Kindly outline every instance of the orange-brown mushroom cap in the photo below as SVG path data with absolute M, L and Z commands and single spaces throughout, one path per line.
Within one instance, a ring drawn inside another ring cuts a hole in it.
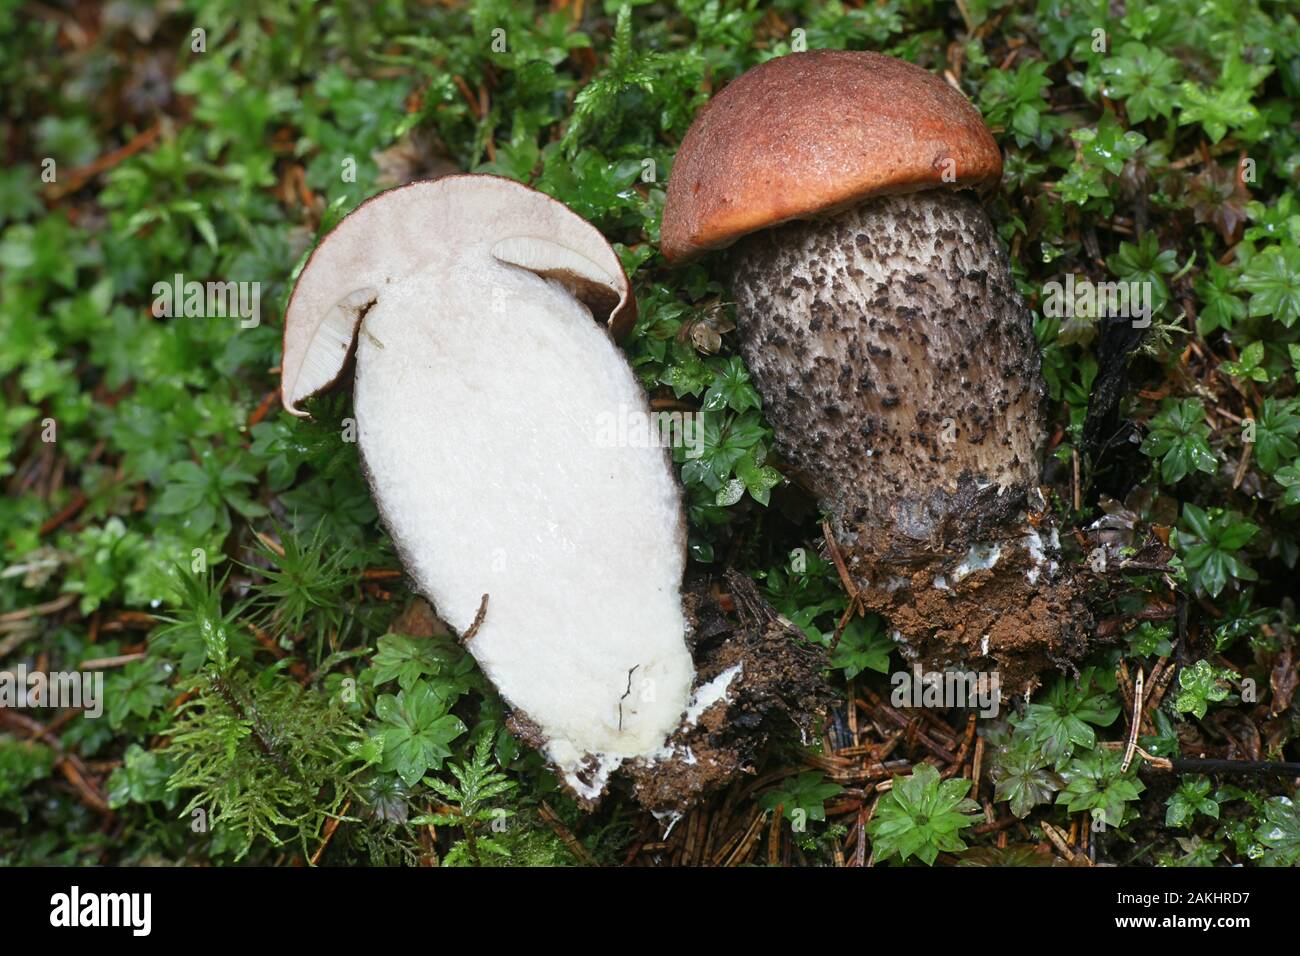
M 958 91 L 936 75 L 905 61 L 871 52 L 816 51 L 777 57 L 747 72 L 719 92 L 694 120 L 680 147 L 669 182 L 661 232 L 661 250 L 669 260 L 683 259 L 728 245 L 746 234 L 787 221 L 835 212 L 874 196 L 910 192 L 937 187 L 968 188 L 997 182 L 1001 178 L 1002 155 L 977 109 Z

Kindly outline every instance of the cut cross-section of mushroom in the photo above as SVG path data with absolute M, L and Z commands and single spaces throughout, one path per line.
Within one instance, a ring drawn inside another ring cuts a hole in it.
M 570 790 L 587 805 L 601 796 L 613 771 L 625 763 L 639 800 L 655 812 L 675 813 L 752 761 L 779 720 L 806 729 L 820 702 L 821 659 L 770 618 L 736 627 L 698 627 L 699 597 L 684 597 L 685 535 L 681 500 L 668 453 L 652 428 L 648 401 L 613 338 L 635 321 L 635 304 L 621 262 L 599 232 L 559 203 L 518 183 L 490 176 L 458 176 L 394 189 L 363 204 L 324 238 L 298 279 L 286 317 L 282 386 L 285 408 L 303 415 L 299 402 L 338 380 L 355 353 L 354 405 L 360 451 L 373 494 L 413 584 L 459 634 L 511 709 L 511 727 L 552 761 Z M 692 634 L 700 672 L 686 646 Z
M 376 502 L 415 585 L 459 633 L 470 633 L 469 650 L 576 794 L 589 800 L 600 795 L 610 771 L 625 761 L 660 753 L 688 710 L 694 676 L 681 600 L 684 548 L 680 495 L 664 448 L 605 440 L 613 415 L 648 415 L 647 400 L 622 354 L 585 303 L 600 302 L 599 319 L 625 324 L 635 305 L 620 261 L 601 235 L 560 203 L 510 180 L 460 175 L 389 191 L 362 205 L 323 240 L 298 281 L 286 319 L 283 389 L 286 408 L 337 379 L 355 347 L 355 410 L 359 446 Z
M 635 320 L 636 304 L 618 256 L 597 230 L 554 199 L 512 181 L 490 176 L 454 176 L 431 182 L 418 182 L 383 193 L 360 205 L 321 241 L 300 274 L 286 312 L 281 392 L 285 409 L 298 416 L 306 415 L 300 402 L 334 385 L 346 370 L 359 321 L 376 302 L 416 274 L 456 265 L 478 270 L 481 279 L 489 279 L 497 263 L 514 265 L 575 290 L 582 301 L 594 305 L 616 339 L 624 336 Z M 505 309 L 505 286 L 496 291 L 483 284 L 484 308 Z

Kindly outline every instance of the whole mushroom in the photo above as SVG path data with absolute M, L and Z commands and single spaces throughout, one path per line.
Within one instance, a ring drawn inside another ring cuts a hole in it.
M 751 732 L 768 711 L 783 709 L 762 667 L 745 668 L 746 648 L 763 643 L 750 633 L 722 643 L 711 656 L 688 648 L 698 602 L 684 593 L 685 537 L 680 493 L 666 450 L 649 442 L 611 440 L 620 417 L 634 424 L 649 419 L 647 399 L 614 339 L 635 321 L 635 301 L 618 256 L 599 232 L 562 204 L 519 183 L 489 175 L 457 175 L 392 189 L 363 203 L 322 239 L 298 277 L 286 311 L 281 388 L 284 407 L 305 416 L 304 400 L 342 380 L 355 353 L 354 400 L 357 442 L 375 501 L 414 586 L 458 634 L 504 698 L 516 733 L 545 754 L 575 797 L 589 805 L 601 796 L 613 772 L 625 764 L 643 802 L 655 810 L 675 810 L 734 773 L 762 741 L 762 733 L 742 745 L 720 730 L 731 707 L 745 712 Z M 805 656 L 793 670 L 814 684 L 821 664 Z
M 1001 179 L 1001 154 L 977 110 L 952 86 L 918 66 L 871 52 L 818 51 L 772 59 L 729 83 L 698 115 L 681 145 L 669 182 L 662 226 L 662 251 L 673 261 L 728 247 L 741 351 L 761 394 L 781 454 L 824 509 L 863 607 L 888 615 L 908 657 L 939 666 L 983 660 L 997 665 L 1004 689 L 1028 689 L 1036 673 L 1081 652 L 1086 612 L 1056 554 L 1058 543 L 1037 487 L 1045 444 L 1041 363 L 1030 316 L 1017 292 L 1006 254 L 974 190 L 993 186 Z

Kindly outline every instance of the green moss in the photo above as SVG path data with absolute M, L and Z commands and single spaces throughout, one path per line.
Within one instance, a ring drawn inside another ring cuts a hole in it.
M 71 606 L 0 631 L 4 669 L 46 654 L 51 670 L 147 648 L 148 658 L 110 669 L 108 716 L 59 724 L 64 749 L 121 765 L 93 780 L 117 810 L 120 839 L 107 846 L 98 817 L 53 775 L 53 747 L 0 737 L 0 842 L 8 862 L 281 861 L 287 852 L 327 864 L 419 862 L 426 834 L 413 821 L 465 800 L 466 773 L 506 784 L 472 813 L 514 813 L 504 831 L 443 821 L 438 852 L 462 863 L 563 864 L 573 857 L 536 810 L 545 798 L 601 863 L 623 860 L 641 819 L 615 796 L 593 817 L 567 804 L 543 766 L 504 731 L 500 700 L 455 644 L 390 629 L 409 598 L 361 475 L 345 392 L 315 402 L 312 422 L 291 418 L 274 404 L 281 313 L 312 240 L 401 171 L 488 171 L 537 185 L 598 225 L 618 248 L 642 306 L 626 351 L 647 389 L 705 412 L 704 455 L 677 462 L 686 493 L 690 555 L 704 569 L 731 563 L 761 579 L 777 607 L 810 639 L 829 646 L 847 604 L 811 511 L 770 452 L 772 437 L 734 341 L 729 291 L 714 261 L 670 269 L 658 253 L 660 219 L 676 146 L 708 94 L 756 64 L 797 47 L 882 50 L 949 73 L 984 113 L 1006 157 L 1003 187 L 987 200 L 1036 321 L 1058 440 L 1049 496 L 1058 515 L 1085 527 L 1108 510 L 1135 562 L 1098 612 L 1122 621 L 1120 645 L 1097 655 L 1084 685 L 1051 679 L 1023 714 L 988 730 L 1000 808 L 1059 823 L 1082 806 L 1104 807 L 1113 832 L 1162 819 L 1164 803 L 1114 791 L 1099 754 L 1125 737 L 1121 689 L 1096 675 L 1151 668 L 1159 656 L 1215 663 L 1212 688 L 1191 667 L 1165 697 L 1141 746 L 1175 756 L 1179 724 L 1230 707 L 1257 724 L 1269 715 L 1271 676 L 1297 634 L 1284 600 L 1300 553 L 1300 397 L 1300 26 L 1285 5 L 1264 0 L 1208 0 L 1190 17 L 1176 4 L 1059 0 L 969 0 L 961 14 L 927 0 L 892 0 L 849 7 L 836 2 L 586 4 L 581 22 L 546 5 L 483 0 L 453 6 L 334 4 L 328 17 L 307 0 L 270 0 L 249 20 L 207 0 L 99 26 L 76 58 L 64 55 L 55 21 L 27 16 L 18 0 L 0 0 L 0 116 L 9 150 L 0 180 L 0 568 L 0 612 L 70 598 Z M 1113 419 L 1128 430 L 1100 454 L 1087 443 L 1089 410 L 1112 362 L 1095 315 L 1044 316 L 1044 284 L 1064 276 L 1151 284 L 1154 315 Z M 1275 862 L 1292 858 L 1284 792 L 1256 781 L 1214 794 L 1222 816 L 1184 816 L 1186 846 L 1162 832 L 1144 863 Z M 260 282 L 260 322 L 152 316 L 154 285 L 175 277 Z M 888 622 L 872 620 L 841 634 L 832 679 L 869 684 L 892 666 Z M 1294 702 L 1266 735 L 1275 758 L 1297 759 Z M 813 820 L 796 845 L 825 862 L 841 823 Z M 892 847 L 958 848 L 958 839 L 917 839 L 897 813 Z M 1188 619 L 1140 625 L 1138 615 L 1178 604 Z M 1169 569 L 1144 561 L 1173 528 Z M 1054 805 L 1060 783 L 1104 781 Z M 101 173 L 83 179 L 76 167 L 121 150 Z M 194 839 L 192 810 L 211 813 L 206 837 Z M 1081 509 L 1073 508 L 1072 461 L 1079 452 Z M 194 25 L 207 28 L 205 51 L 190 48 Z

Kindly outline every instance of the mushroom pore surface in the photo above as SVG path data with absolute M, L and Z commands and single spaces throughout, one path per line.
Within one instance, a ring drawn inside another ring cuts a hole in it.
M 1051 555 L 1055 538 L 1024 523 L 1036 488 L 1045 438 L 1041 363 L 1029 313 L 1016 291 L 1006 257 L 987 215 L 969 195 L 938 189 L 876 198 L 825 219 L 789 223 L 745 238 L 732 253 L 741 348 L 776 434 L 778 452 L 827 513 L 836 538 L 869 608 L 889 615 L 907 654 L 940 663 L 990 656 L 1022 684 L 1080 640 L 1074 621 L 1083 616 Z

